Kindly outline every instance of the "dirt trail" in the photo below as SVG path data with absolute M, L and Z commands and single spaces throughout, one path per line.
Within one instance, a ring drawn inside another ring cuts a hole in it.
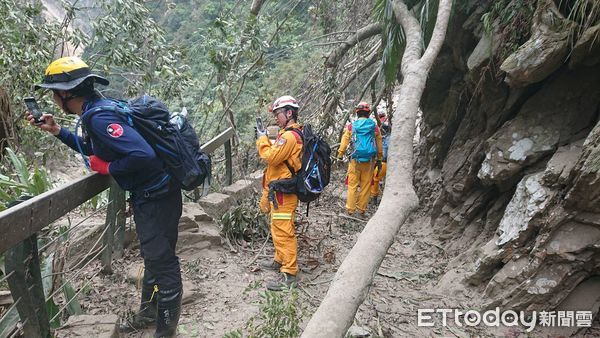
M 417 326 L 417 308 L 443 308 L 476 309 L 481 301 L 480 293 L 462 289 L 454 295 L 440 294 L 437 283 L 450 259 L 436 235 L 431 233 L 428 215 L 415 213 L 401 229 L 380 268 L 367 297 L 357 313 L 354 325 L 359 330 L 366 330 L 374 337 L 404 337 L 427 336 L 462 337 L 471 335 L 480 336 L 521 336 L 521 330 L 469 328 L 455 326 L 427 328 Z M 178 337 L 220 337 L 227 333 L 243 327 L 250 318 L 258 313 L 258 303 L 266 281 L 277 277 L 276 272 L 259 270 L 258 261 L 271 258 L 274 249 L 269 241 L 261 251 L 262 243 L 254 243 L 246 248 L 237 248 L 237 252 L 232 252 L 226 245 L 215 249 L 205 249 L 193 259 L 184 255 L 180 256 L 184 279 L 188 292 L 188 303 L 184 303 Z M 297 230 L 299 240 L 300 298 L 306 309 L 303 319 L 304 325 L 325 294 L 337 268 L 353 245 L 365 223 L 338 216 L 344 208 L 343 194 L 344 186 L 340 183 L 335 183 L 317 205 L 311 205 L 309 218 L 304 217 L 305 204 L 298 207 Z M 127 281 L 127 274 L 143 264 L 136 247 L 126 250 L 126 256 L 114 263 L 115 274 L 108 276 L 98 275 L 93 282 L 95 286 L 81 301 L 88 314 L 114 313 L 121 315 L 138 306 L 138 294 L 133 283 Z M 125 335 L 127 337 L 152 337 L 153 330 Z M 90 275 L 100 267 L 90 267 Z M 375 206 L 370 204 L 369 212 L 373 214 Z M 343 182 L 338 176 L 334 182 Z M 246 266 L 256 258 L 255 263 Z
M 272 258 L 273 249 L 270 241 L 261 252 L 262 243 L 254 243 L 252 247 L 238 248 L 235 254 L 226 246 L 215 249 L 205 250 L 194 259 L 184 255 L 180 256 L 184 280 L 193 292 L 189 303 L 184 305 L 179 328 L 179 337 L 215 337 L 243 327 L 252 316 L 258 313 L 258 302 L 266 281 L 277 277 L 276 272 L 259 270 L 258 265 L 259 260 Z M 373 335 L 387 336 L 422 335 L 426 332 L 413 328 L 416 320 L 416 308 L 425 303 L 435 301 L 446 297 L 429 293 L 424 290 L 427 282 L 441 271 L 447 259 L 444 255 L 443 249 L 411 232 L 417 227 L 405 226 L 385 259 L 368 297 L 357 315 L 356 324 L 371 331 Z M 341 183 L 335 183 L 317 204 L 311 204 L 309 218 L 305 216 L 305 204 L 298 207 L 297 224 L 301 288 L 300 296 L 306 307 L 305 322 L 318 305 L 339 265 L 356 240 L 365 223 L 337 216 L 343 209 L 342 193 L 345 189 Z M 121 315 L 138 306 L 138 293 L 134 284 L 126 279 L 142 264 L 138 248 L 134 247 L 126 250 L 125 256 L 114 263 L 114 275 L 94 277 L 93 288 L 80 300 L 88 314 L 114 313 Z M 130 337 L 150 337 L 153 330 L 126 335 Z M 98 267 L 91 265 L 89 275 L 93 274 Z M 414 223 L 421 223 L 425 218 L 419 217 Z M 374 213 L 374 205 L 369 205 L 369 212 Z M 247 266 L 257 256 L 256 262 Z M 335 182 L 343 181 L 338 177 Z

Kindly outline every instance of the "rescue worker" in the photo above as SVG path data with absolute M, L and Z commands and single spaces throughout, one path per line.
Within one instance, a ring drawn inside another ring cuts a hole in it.
M 377 198 L 380 193 L 380 182 L 385 178 L 387 169 L 387 159 L 389 140 L 391 129 L 388 121 L 385 112 L 378 113 L 381 124 L 382 139 L 383 155 L 381 169 L 380 171 L 377 167 L 374 171 L 373 179 L 371 187 L 371 197 L 374 198 L 375 203 L 377 203 Z
M 297 240 L 295 232 L 294 220 L 298 199 L 296 195 L 277 192 L 272 193 L 272 201 L 269 200 L 269 183 L 273 181 L 292 177 L 292 171 L 296 172 L 300 169 L 303 143 L 301 134 L 291 129 L 302 129 L 297 122 L 299 105 L 292 96 L 283 96 L 274 101 L 272 108 L 272 114 L 280 130 L 274 144 L 270 143 L 265 130 L 256 129 L 258 138 L 256 142 L 260 158 L 267 164 L 263 179 L 263 189 L 260 204 L 261 211 L 270 214 L 270 226 L 275 252 L 273 261 L 262 262 L 261 267 L 281 271 L 281 280 L 267 283 L 266 288 L 273 291 L 280 291 L 285 287 L 290 288 L 296 286 L 297 281 L 296 276 L 298 271 L 297 256 Z
M 91 113 L 93 107 L 111 106 L 114 102 L 103 97 L 94 87 L 95 83 L 109 85 L 108 79 L 91 72 L 87 64 L 77 57 L 64 57 L 54 61 L 48 66 L 42 83 L 35 85 L 36 89 L 48 89 L 52 91 L 55 104 L 61 108 L 64 113 L 78 115 L 82 126 L 82 137 L 60 126 L 50 114 L 42 114 L 43 124 L 36 124 L 29 113 L 26 117 L 30 123 L 50 133 L 71 148 L 88 156 L 90 169 L 102 175 L 111 175 L 124 190 L 130 191 L 133 213 L 145 268 L 142 286 L 140 311 L 129 321 L 121 326 L 122 331 L 137 329 L 156 324 L 155 337 L 171 337 L 175 335 L 181 309 L 182 285 L 180 266 L 175 250 L 178 234 L 178 222 L 182 212 L 182 198 L 179 184 L 163 170 L 163 164 L 151 147 L 136 130 L 129 126 L 123 117 L 112 111 L 102 110 Z
M 358 118 L 353 123 L 349 124 L 344 132 L 340 146 L 338 151 L 337 160 L 341 161 L 345 153 L 348 146 L 352 143 L 352 152 L 347 174 L 348 194 L 347 192 L 346 210 L 349 215 L 353 215 L 355 211 L 358 211 L 358 217 L 362 219 L 366 219 L 365 212 L 369 201 L 370 193 L 370 187 L 375 167 L 381 170 L 383 153 L 382 146 L 382 137 L 379 129 L 373 120 L 368 119 L 371 111 L 369 104 L 365 102 L 360 102 L 355 108 L 355 112 Z M 371 150 L 366 149 L 366 153 L 362 148 L 370 148 Z M 361 131 L 357 130 L 361 127 Z

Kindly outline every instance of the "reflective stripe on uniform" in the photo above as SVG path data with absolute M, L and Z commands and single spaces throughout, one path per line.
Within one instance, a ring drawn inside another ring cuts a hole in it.
M 292 214 L 290 213 L 273 213 L 272 215 L 272 219 L 277 220 L 291 220 L 292 218 Z

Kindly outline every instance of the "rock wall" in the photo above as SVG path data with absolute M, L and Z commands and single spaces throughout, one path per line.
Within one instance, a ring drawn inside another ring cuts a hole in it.
M 454 15 L 445 44 L 431 74 L 423 97 L 420 141 L 416 148 L 415 183 L 422 204 L 432 210 L 432 225 L 450 255 L 456 256 L 439 282 L 440 287 L 456 291 L 468 289 L 482 291 L 486 306 L 534 310 L 548 310 L 576 300 L 574 290 L 598 287 L 600 278 L 600 88 L 600 22 L 580 35 L 572 33 L 579 23 L 568 20 L 552 0 L 539 0 L 532 21 L 530 38 L 504 60 L 496 59 L 497 39 L 482 33 L 481 16 L 492 6 L 490 1 L 471 6 L 465 5 Z

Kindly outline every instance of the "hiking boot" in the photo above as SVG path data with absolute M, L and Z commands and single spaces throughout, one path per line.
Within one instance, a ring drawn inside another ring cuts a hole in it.
M 123 318 L 119 325 L 119 331 L 123 333 L 137 331 L 154 325 L 157 317 L 157 294 L 154 293 L 153 285 L 149 285 L 143 284 L 139 311 L 128 318 Z
M 378 204 L 378 195 L 373 195 L 375 196 L 371 196 L 371 200 L 370 201 L 372 205 L 377 206 Z
M 161 290 L 159 291 L 157 307 L 158 311 L 157 323 L 154 338 L 168 338 L 176 336 L 177 328 L 178 323 L 181 311 L 181 304 L 183 291 L 180 289 Z
M 274 260 L 270 261 L 261 261 L 259 264 L 261 268 L 266 269 L 277 271 L 280 271 L 282 264 Z
M 284 272 L 279 280 L 270 281 L 266 283 L 266 288 L 271 291 L 282 291 L 285 289 L 289 289 L 298 287 L 297 286 L 297 280 L 296 276 L 289 274 Z

